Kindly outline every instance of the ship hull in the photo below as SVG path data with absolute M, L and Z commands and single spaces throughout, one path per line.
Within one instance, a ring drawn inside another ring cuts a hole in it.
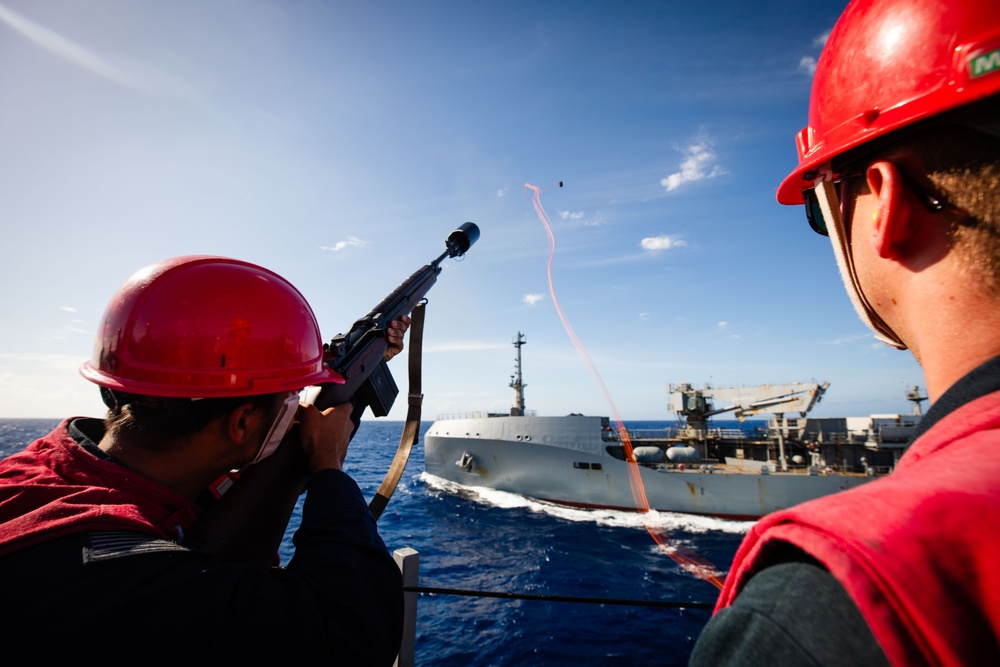
M 465 486 L 495 489 L 568 506 L 633 510 L 638 508 L 751 520 L 780 509 L 867 483 L 873 477 L 845 474 L 810 474 L 806 471 L 761 473 L 741 472 L 723 465 L 652 466 L 628 464 L 609 453 L 618 443 L 609 438 L 605 418 L 573 415 L 562 417 L 490 417 L 435 421 L 424 437 L 425 473 Z M 629 467 L 638 470 L 644 494 L 630 480 Z

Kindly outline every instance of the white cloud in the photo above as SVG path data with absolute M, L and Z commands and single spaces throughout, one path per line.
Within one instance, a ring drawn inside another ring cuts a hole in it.
M 724 334 L 730 339 L 740 339 L 741 335 L 733 331 L 732 330 L 730 321 L 721 321 L 717 323 L 716 334 Z
M 510 190 L 510 186 L 505 186 L 505 187 L 498 189 L 495 196 L 499 199 L 504 197 L 508 194 Z
M 798 69 L 811 77 L 815 74 L 817 63 L 817 58 L 812 56 L 803 56 L 800 60 Z M 824 47 L 826 42 L 830 35 L 830 30 L 827 31 L 817 36 L 812 40 L 812 44 L 820 50 Z
M 658 251 L 678 247 L 686 247 L 686 242 L 678 238 L 667 235 L 660 236 L 643 238 L 641 241 L 641 247 L 646 250 L 653 251 Z
M 566 221 L 587 227 L 595 227 L 603 225 L 605 222 L 600 214 L 594 214 L 588 215 L 583 211 L 558 211 L 557 214 L 562 220 Z
M 338 252 L 350 246 L 353 247 L 363 247 L 367 245 L 367 242 L 353 236 L 351 236 L 344 240 L 338 242 L 332 246 L 319 246 L 323 250 L 328 250 Z
M 109 59 L 85 48 L 0 4 L 0 21 L 43 49 L 76 66 L 123 86 L 151 96 L 199 99 L 201 95 L 185 82 L 177 80 L 168 73 L 156 70 L 138 63 L 113 62 Z
M 70 306 L 62 306 L 59 308 L 65 312 L 71 313 L 75 313 L 79 311 L 75 308 Z
M 532 306 L 536 304 L 540 301 L 544 299 L 544 294 L 535 293 L 531 294 L 527 294 L 523 297 L 522 301 L 527 304 Z
M 669 175 L 659 181 L 668 191 L 672 191 L 685 184 L 715 177 L 727 172 L 717 163 L 717 157 L 712 148 L 712 141 L 703 135 L 693 139 L 687 146 L 680 149 L 685 156 L 681 163 L 679 171 Z

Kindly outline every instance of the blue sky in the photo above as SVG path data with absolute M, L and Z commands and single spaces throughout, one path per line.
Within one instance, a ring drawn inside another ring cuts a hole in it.
M 832 385 L 813 415 L 838 416 L 911 411 L 903 391 L 924 381 L 912 356 L 877 343 L 858 320 L 841 285 L 828 242 L 809 230 L 802 210 L 776 204 L 774 189 L 796 162 L 793 135 L 806 123 L 811 67 L 845 3 L 746 2 L 363 2 L 248 0 L 47 0 L 0 0 L 0 286 L 0 417 L 59 417 L 103 412 L 96 388 L 78 375 L 107 301 L 131 272 L 161 258 L 189 254 L 221 254 L 262 264 L 292 280 L 312 303 L 327 339 L 346 329 L 410 273 L 440 253 L 447 233 L 466 220 L 478 223 L 483 237 L 462 262 L 448 261 L 428 303 L 424 363 L 425 416 L 510 407 L 515 335 L 522 331 L 527 407 L 541 414 L 611 414 L 609 403 L 559 321 L 547 282 L 548 238 L 524 184 L 536 185 L 552 223 L 556 246 L 552 271 L 557 298 L 624 419 L 673 419 L 666 409 L 668 383 L 731 385 L 826 380 Z M 405 356 L 392 365 L 405 393 Z M 404 418 L 404 400 L 389 417 Z

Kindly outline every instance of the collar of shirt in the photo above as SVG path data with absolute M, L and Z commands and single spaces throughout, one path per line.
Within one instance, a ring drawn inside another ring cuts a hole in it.
M 1000 355 L 981 365 L 964 376 L 947 390 L 931 407 L 919 423 L 910 441 L 914 441 L 943 418 L 956 409 L 976 399 L 1000 389 Z

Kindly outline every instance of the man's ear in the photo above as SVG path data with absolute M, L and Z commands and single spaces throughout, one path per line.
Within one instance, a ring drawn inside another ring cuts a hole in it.
M 908 190 L 899 169 L 894 163 L 886 160 L 879 160 L 871 164 L 867 169 L 866 176 L 869 188 L 876 198 L 876 207 L 872 214 L 872 232 L 871 243 L 876 253 L 883 258 L 899 261 L 904 258 L 908 242 L 913 238 L 925 212 Z
M 245 440 L 247 436 L 254 428 L 255 423 L 253 420 L 259 417 L 255 415 L 256 409 L 252 403 L 248 402 L 239 406 L 231 411 L 224 420 L 222 425 L 224 429 L 226 437 L 235 444 L 242 444 Z

